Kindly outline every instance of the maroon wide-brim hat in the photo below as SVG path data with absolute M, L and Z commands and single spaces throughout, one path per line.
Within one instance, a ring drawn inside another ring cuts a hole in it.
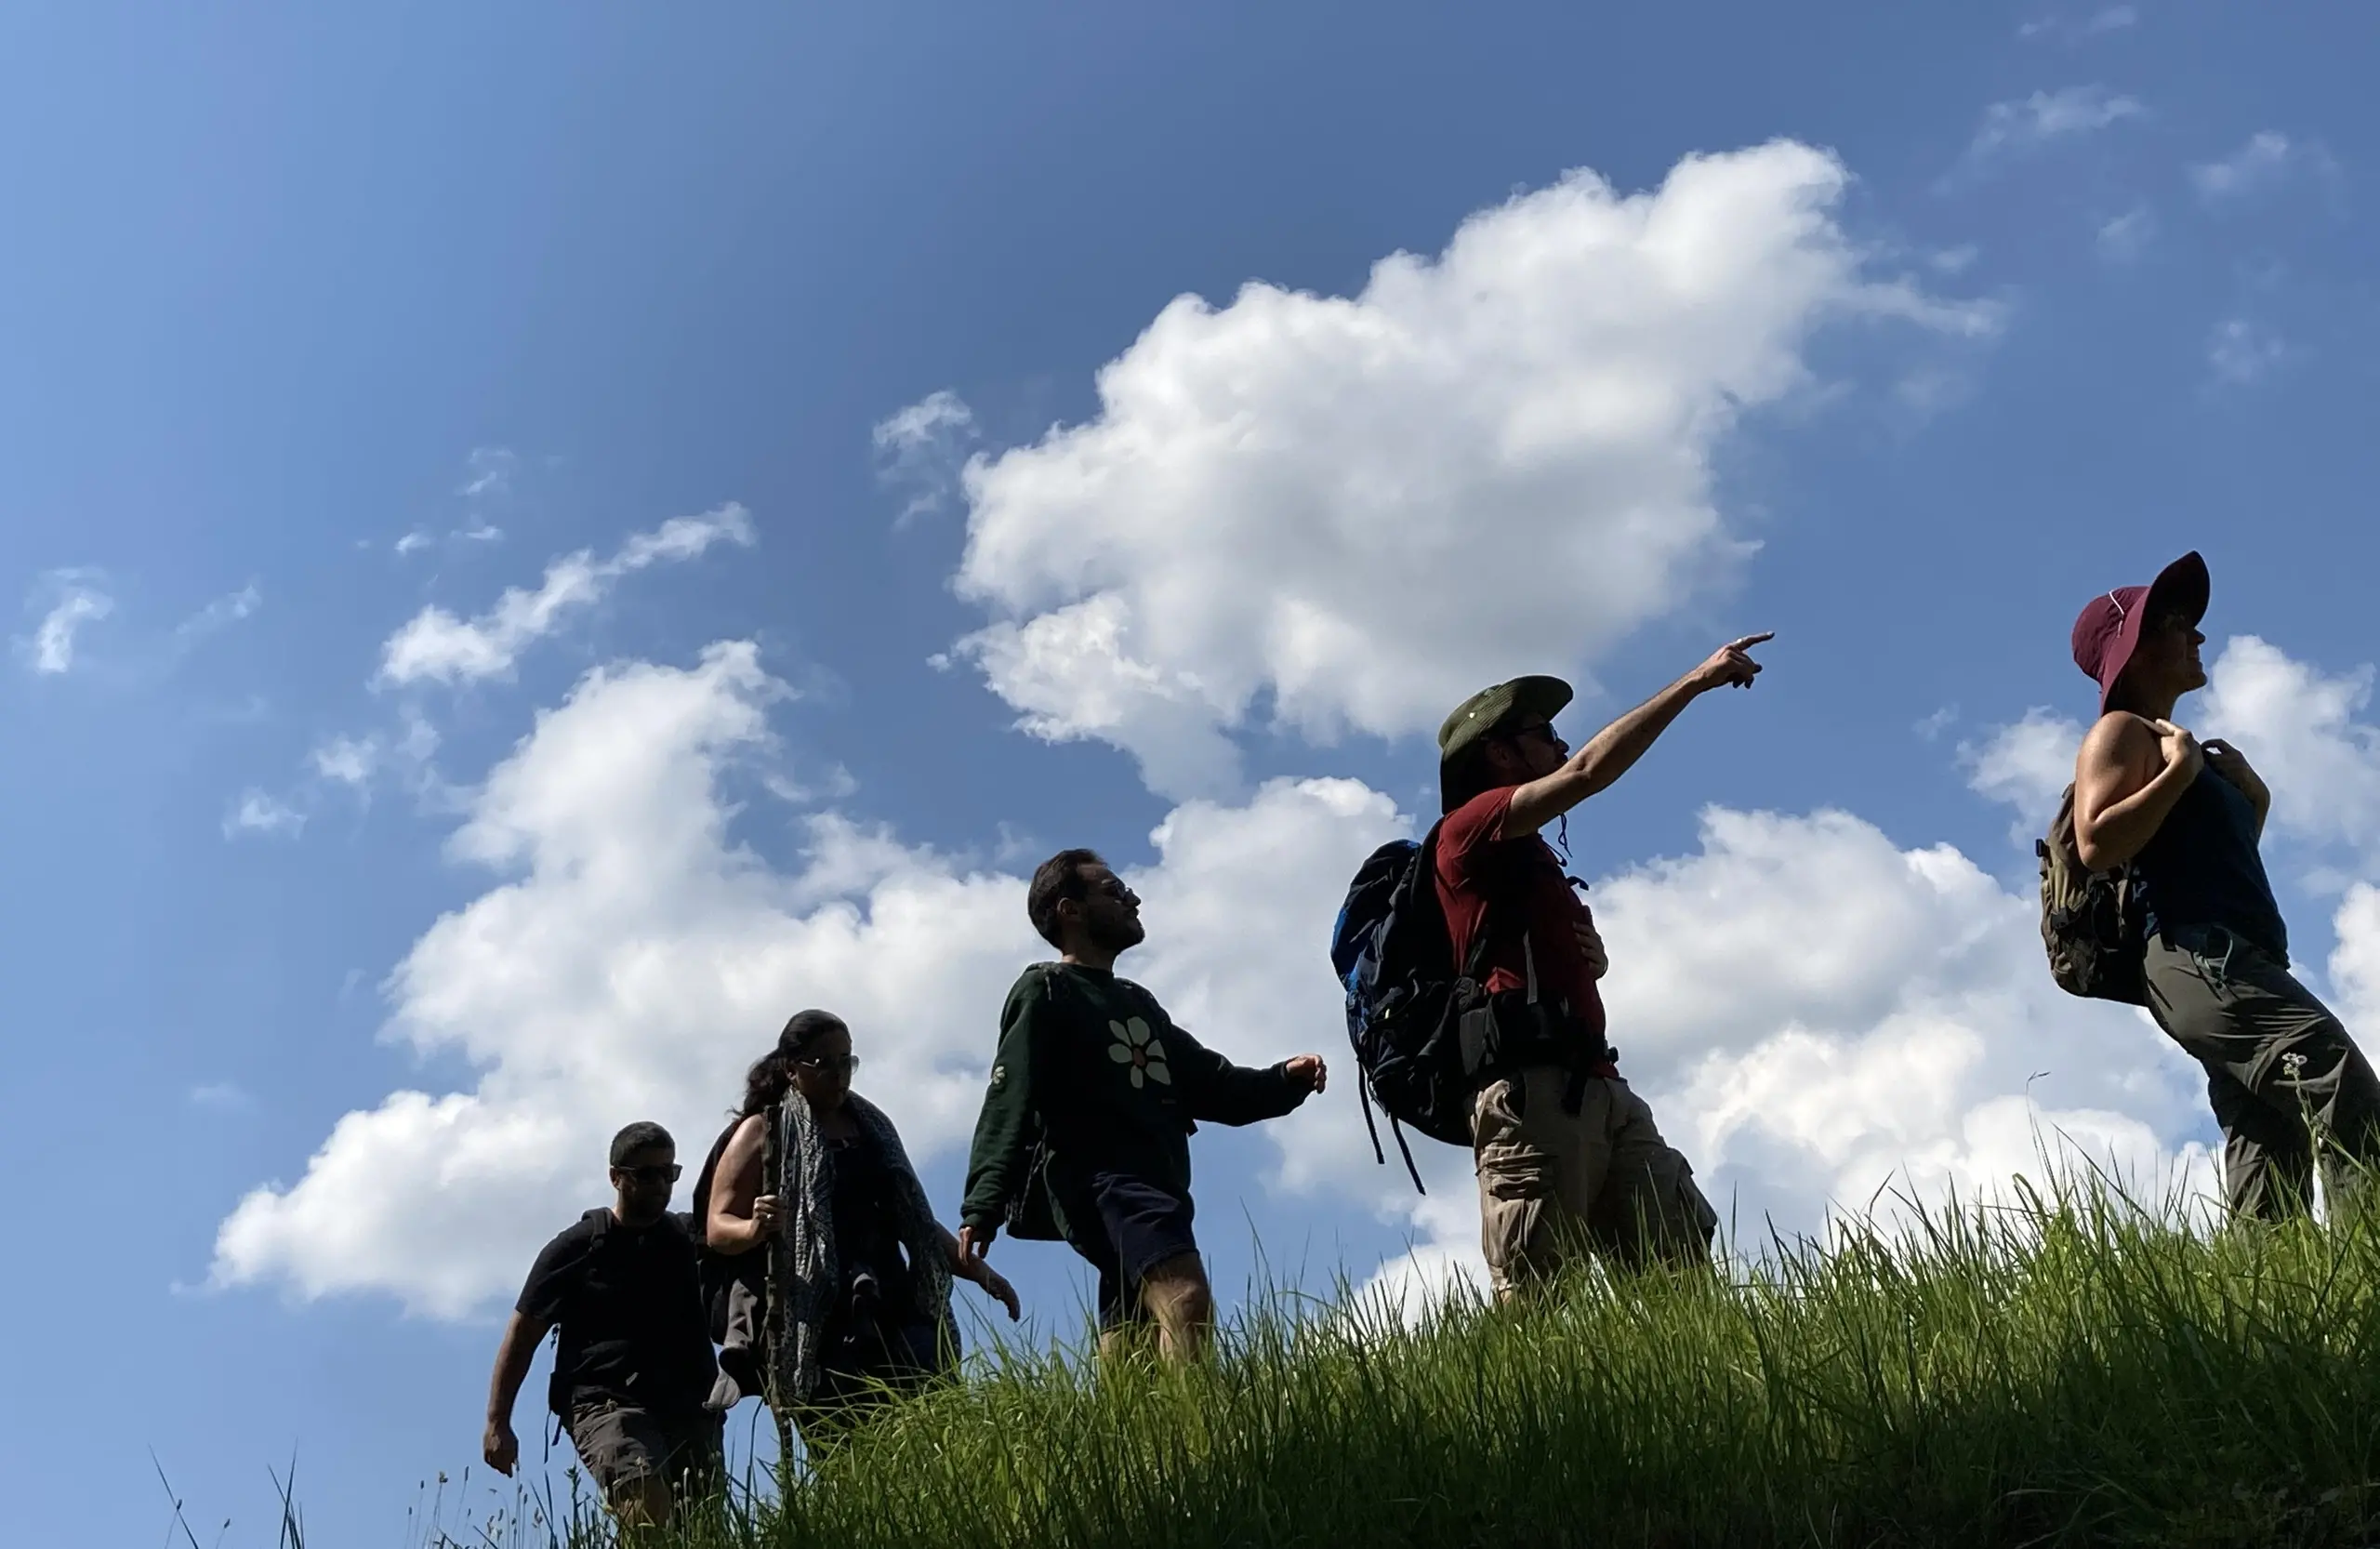
M 2207 565 L 2195 549 L 2166 566 L 2149 585 L 2120 588 L 2096 598 L 2082 609 L 2072 629 L 2072 655 L 2078 667 L 2100 687 L 2100 710 L 2104 714 L 2112 690 L 2135 652 L 2143 629 L 2150 616 L 2173 612 L 2184 614 L 2194 628 L 2202 618 L 2209 603 L 2211 583 Z

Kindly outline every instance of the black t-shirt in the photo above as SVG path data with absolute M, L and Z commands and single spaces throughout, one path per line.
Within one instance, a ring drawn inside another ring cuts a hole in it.
M 552 1395 L 562 1408 L 594 1398 L 612 1398 L 652 1410 L 698 1408 L 708 1396 L 716 1368 L 702 1299 L 699 1272 L 700 1250 L 679 1215 L 668 1215 L 650 1228 L 622 1226 L 608 1210 L 594 1210 L 552 1239 L 536 1257 L 515 1307 L 522 1316 L 539 1323 L 559 1323 L 561 1331 Z

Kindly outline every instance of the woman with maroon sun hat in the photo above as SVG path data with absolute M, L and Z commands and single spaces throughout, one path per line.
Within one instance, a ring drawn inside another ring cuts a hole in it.
M 2208 682 L 2199 656 L 2211 584 L 2204 562 L 2193 551 L 2165 568 L 2149 587 L 2124 587 L 2092 600 L 2075 622 L 2073 659 L 2101 688 L 2101 714 L 2079 753 L 2074 798 L 2076 848 L 2084 866 L 2100 872 L 2128 867 L 2147 920 L 2145 971 L 2149 1009 L 2161 1028 L 2207 1070 L 2210 1101 L 2223 1134 L 2226 1198 L 2235 1216 L 2279 1219 L 2308 1210 L 2318 1158 L 2334 1219 L 2380 1155 L 2380 1080 L 2337 1019 L 2289 973 L 2286 932 L 2257 849 L 2271 795 L 2244 757 L 2219 739 L 2202 744 L 2172 720 L 2178 698 Z

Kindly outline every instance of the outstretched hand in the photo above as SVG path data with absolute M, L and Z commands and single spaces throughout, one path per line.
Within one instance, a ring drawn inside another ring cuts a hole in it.
M 1774 631 L 1767 631 L 1743 637 L 1721 647 L 1689 674 L 1689 681 L 1699 693 L 1723 686 L 1749 687 L 1763 667 L 1748 655 L 1750 649 L 1774 639 Z
M 1012 1323 L 1021 1319 L 1021 1301 L 1012 1285 L 978 1255 L 972 1259 L 962 1273 L 988 1295 L 1002 1304 Z
M 1314 1053 L 1304 1053 L 1284 1062 L 1283 1068 L 1292 1085 L 1298 1088 L 1302 1096 L 1321 1092 L 1327 1085 L 1327 1067 L 1321 1056 Z

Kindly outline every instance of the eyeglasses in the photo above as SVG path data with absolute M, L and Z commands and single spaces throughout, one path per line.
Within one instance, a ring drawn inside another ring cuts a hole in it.
M 853 1054 L 840 1056 L 814 1056 L 797 1059 L 795 1063 L 802 1068 L 817 1074 L 848 1076 L 856 1070 L 860 1064 L 859 1056 Z
M 616 1167 L 614 1172 L 639 1184 L 650 1186 L 667 1183 L 673 1184 L 681 1178 L 682 1167 L 677 1164 L 631 1167 Z
M 1550 743 L 1557 741 L 1558 737 L 1551 722 L 1530 724 L 1511 729 L 1504 735 L 1513 741 L 1533 736 L 1539 737 Z
M 1137 896 L 1119 878 L 1111 877 L 1093 889 L 1097 894 L 1122 903 L 1136 904 L 1140 901 Z

